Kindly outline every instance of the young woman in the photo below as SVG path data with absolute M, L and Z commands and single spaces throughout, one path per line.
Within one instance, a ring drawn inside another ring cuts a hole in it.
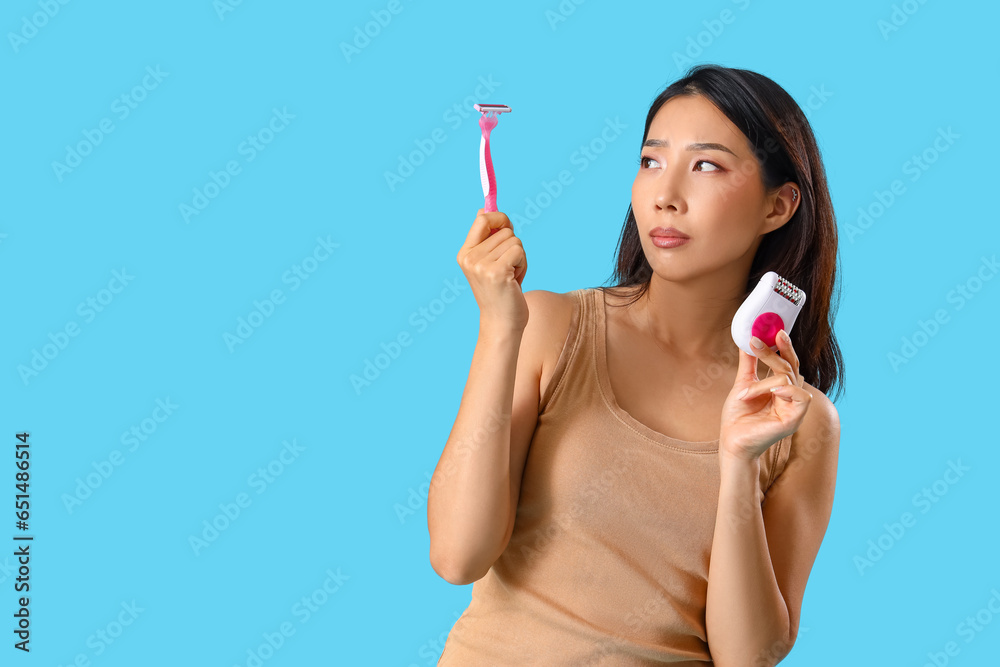
M 453 585 L 474 583 L 471 603 L 451 630 L 438 665 L 775 665 L 791 650 L 797 635 L 805 586 L 832 513 L 839 443 L 839 415 L 826 394 L 836 381 L 842 388 L 843 362 L 831 325 L 837 249 L 836 225 L 821 159 L 811 128 L 794 100 L 771 79 L 750 71 L 701 64 L 661 92 L 649 109 L 629 208 L 619 242 L 615 285 L 560 293 L 520 290 L 528 264 L 506 214 L 480 210 L 457 257 L 480 307 L 479 336 L 459 412 L 431 482 L 427 506 L 431 565 Z M 751 356 L 737 347 L 729 333 L 734 314 L 765 272 L 771 269 L 805 291 L 808 297 L 791 334 Z

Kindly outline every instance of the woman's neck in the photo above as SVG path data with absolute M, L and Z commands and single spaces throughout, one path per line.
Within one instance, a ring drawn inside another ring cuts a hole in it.
M 635 304 L 640 307 L 634 312 L 635 325 L 646 332 L 662 350 L 680 358 L 692 360 L 729 358 L 739 361 L 733 351 L 736 347 L 731 336 L 732 320 L 741 303 L 742 289 L 732 288 L 727 289 L 712 281 L 681 283 L 667 281 L 659 278 L 654 274 L 644 296 Z M 728 298 L 723 296 L 727 291 L 733 295 Z

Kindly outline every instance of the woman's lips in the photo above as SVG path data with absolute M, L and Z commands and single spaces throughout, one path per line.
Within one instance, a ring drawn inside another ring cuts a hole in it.
M 652 241 L 653 245 L 660 248 L 674 248 L 686 243 L 691 239 L 668 236 L 653 236 Z

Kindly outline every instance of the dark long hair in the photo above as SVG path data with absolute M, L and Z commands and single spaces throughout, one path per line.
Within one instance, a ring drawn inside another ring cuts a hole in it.
M 793 216 L 782 227 L 765 234 L 754 258 L 743 298 L 748 296 L 765 272 L 772 270 L 804 290 L 808 297 L 790 335 L 800 363 L 799 371 L 807 382 L 826 394 L 837 383 L 839 397 L 844 385 L 844 361 L 831 324 L 838 305 L 837 267 L 838 237 L 834 211 L 820 154 L 812 129 L 799 106 L 784 89 L 767 77 L 751 71 L 701 63 L 690 68 L 685 76 L 665 88 L 654 100 L 648 112 L 641 144 L 646 140 L 653 117 L 666 102 L 676 96 L 701 95 L 713 103 L 747 137 L 758 160 L 765 190 L 772 191 L 790 180 L 799 185 L 801 202 Z M 629 304 L 644 296 L 653 274 L 640 242 L 635 218 L 630 204 L 617 247 L 616 266 L 610 288 L 639 286 Z

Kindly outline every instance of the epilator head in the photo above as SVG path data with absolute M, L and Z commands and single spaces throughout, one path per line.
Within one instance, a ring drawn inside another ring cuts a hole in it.
M 805 292 L 772 271 L 768 271 L 761 278 L 757 285 L 738 310 L 733 320 L 731 331 L 735 343 L 744 351 L 753 356 L 757 356 L 749 342 L 752 336 L 759 338 L 772 350 L 776 349 L 776 335 L 782 330 L 790 334 L 793 325 L 806 300 Z

